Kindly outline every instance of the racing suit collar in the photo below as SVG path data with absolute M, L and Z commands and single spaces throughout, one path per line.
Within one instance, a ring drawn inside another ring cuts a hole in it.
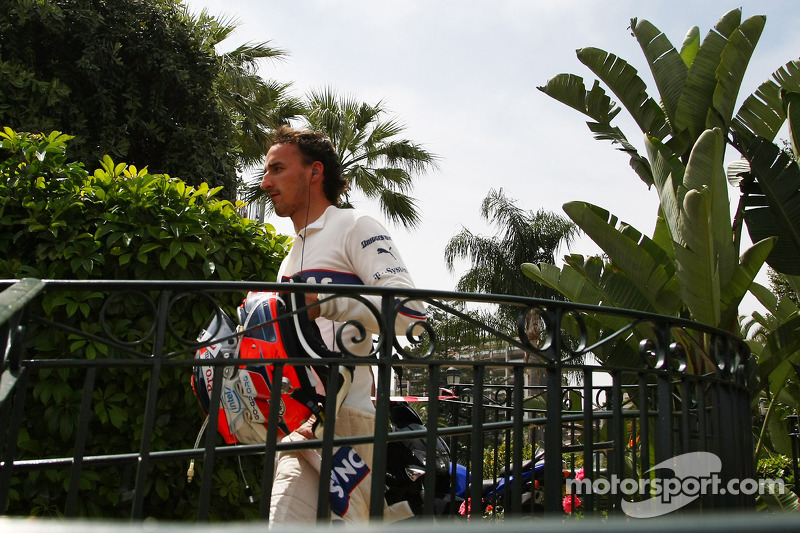
M 322 213 L 322 215 L 298 232 L 298 237 L 304 239 L 309 232 L 313 233 L 313 232 L 323 228 L 325 224 L 326 214 L 332 209 L 337 209 L 335 206 L 331 205 Z

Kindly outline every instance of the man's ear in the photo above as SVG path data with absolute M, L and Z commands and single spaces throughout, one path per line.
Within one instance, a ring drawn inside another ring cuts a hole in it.
M 319 161 L 315 161 L 311 166 L 311 170 L 312 182 L 318 175 L 321 179 L 324 173 L 324 165 Z

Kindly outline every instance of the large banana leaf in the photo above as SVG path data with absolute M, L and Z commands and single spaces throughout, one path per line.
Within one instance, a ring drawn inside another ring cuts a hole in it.
M 752 315 L 764 329 L 766 340 L 756 348 L 761 351 L 758 355 L 759 371 L 762 380 L 769 382 L 771 390 L 776 393 L 782 390 L 787 379 L 791 374 L 792 367 L 790 358 L 796 359 L 800 348 L 800 308 L 789 298 L 779 298 L 770 290 L 755 282 L 750 285 L 749 290 L 765 308 L 769 313 L 766 317 L 758 313 Z
M 755 242 L 771 236 L 777 236 L 778 240 L 767 261 L 774 270 L 793 276 L 800 275 L 800 167 L 785 154 L 777 146 L 763 138 L 756 138 L 753 142 L 743 144 L 742 149 L 750 164 L 751 170 L 757 179 L 757 183 L 763 196 L 754 194 L 749 195 L 745 210 L 745 219 L 751 239 Z
M 726 178 L 723 164 L 724 140 L 719 129 L 705 131 L 699 138 L 692 151 L 684 174 L 683 187 L 687 191 L 683 199 L 678 196 L 679 208 L 679 223 L 674 229 L 673 239 L 682 245 L 675 246 L 676 268 L 684 301 L 695 320 L 715 326 L 719 325 L 723 310 L 721 306 L 721 287 L 728 283 L 738 262 L 732 240 Z
M 750 286 L 749 290 L 771 315 L 778 320 L 783 322 L 788 320 L 800 312 L 800 308 L 789 298 L 778 298 L 774 292 L 760 284 L 755 282 Z
M 660 313 L 670 315 L 674 314 L 679 304 L 680 297 L 674 270 L 666 252 L 654 242 L 627 224 L 622 223 L 618 224 L 618 218 L 601 208 L 585 202 L 570 202 L 562 206 L 565 212 L 610 258 L 615 268 L 623 272 L 648 302 L 650 308 Z M 643 306 L 635 309 L 647 310 Z
M 631 115 L 643 132 L 658 138 L 665 138 L 670 132 L 663 110 L 654 99 L 648 96 L 646 84 L 640 78 L 636 69 L 621 58 L 615 55 L 594 47 L 588 47 L 577 50 L 578 59 L 589 68 L 608 86 Z
M 731 123 L 734 108 L 745 72 L 764 27 L 766 20 L 765 16 L 753 16 L 744 21 L 730 37 L 722 55 L 721 61 L 716 73 L 718 82 L 714 93 L 713 102 L 715 113 L 709 116 L 707 127 L 717 126 L 727 131 Z
M 790 137 L 793 153 L 796 154 L 800 153 L 800 93 L 796 92 L 784 92 L 782 96 L 784 101 L 786 104 L 786 112 L 788 121 Z
M 659 216 L 657 217 L 656 224 L 653 234 L 652 240 L 657 246 L 663 250 L 666 255 L 666 260 L 674 265 L 675 257 L 674 248 L 675 244 L 669 232 L 663 213 L 659 210 Z
M 646 20 L 637 21 L 634 17 L 631 21 L 633 33 L 644 53 L 659 92 L 661 103 L 670 123 L 674 124 L 676 111 L 680 96 L 683 91 L 687 76 L 688 68 L 683 59 L 666 36 L 650 22 Z
M 770 390 L 776 393 L 780 391 L 791 376 L 795 374 L 793 364 L 800 364 L 800 316 L 795 315 L 770 332 L 763 350 L 758 359 L 759 373 L 762 379 L 769 382 Z
M 724 165 L 725 139 L 722 131 L 718 129 L 704 131 L 699 138 L 692 150 L 685 174 L 683 183 L 686 190 L 708 190 L 710 229 L 715 259 L 719 264 L 720 281 L 723 285 L 728 283 L 738 259 L 736 250 L 733 244 L 731 233 L 730 200 L 728 194 L 728 186 Z
M 571 301 L 588 304 L 627 309 L 652 310 L 636 288 L 624 274 L 606 264 L 599 257 L 590 257 L 585 259 L 579 255 L 573 254 L 565 258 L 567 263 L 561 270 L 554 265 L 544 264 L 535 265 L 528 263 L 521 266 L 526 276 L 559 291 Z M 626 332 L 620 336 L 615 336 L 616 332 L 625 330 L 631 325 L 628 319 L 604 313 L 582 315 L 587 336 L 586 346 L 591 348 L 592 353 L 606 365 L 617 367 L 638 367 L 640 363 L 638 347 L 640 340 L 652 334 L 645 325 Z M 573 321 L 566 321 L 560 325 L 576 339 L 581 335 Z M 615 339 L 604 341 L 602 345 L 595 346 L 598 340 L 614 335 Z
M 726 329 L 732 329 L 737 319 L 739 305 L 753 283 L 755 278 L 765 263 L 775 243 L 775 238 L 771 238 L 760 241 L 745 251 L 726 284 L 722 286 L 720 291 L 721 309 L 720 326 Z
M 713 30 L 709 31 L 699 48 L 689 69 L 683 91 L 680 96 L 675 117 L 674 130 L 680 131 L 684 130 L 688 131 L 687 144 L 682 150 L 676 150 L 676 154 L 683 157 L 685 151 L 689 150 L 699 136 L 707 127 L 707 118 L 713 105 L 713 97 L 717 82 L 716 71 L 720 64 L 722 55 L 731 33 L 738 27 L 741 14 L 739 10 L 733 10 L 724 16 L 717 24 Z
M 598 257 L 585 258 L 580 255 L 572 254 L 565 258 L 567 264 L 561 269 L 553 265 L 542 263 L 538 264 L 526 263 L 522 265 L 522 271 L 528 277 L 558 291 L 571 301 L 592 305 L 601 305 L 626 309 L 634 309 L 655 312 L 648 302 L 626 276 L 608 266 Z
M 677 275 L 681 286 L 681 292 L 684 303 L 691 313 L 693 320 L 714 326 L 719 324 L 721 314 L 720 303 L 720 286 L 717 261 L 714 256 L 713 246 L 710 236 L 710 230 L 708 200 L 703 191 L 692 190 L 686 194 L 685 209 L 686 217 L 682 217 L 681 233 L 691 240 L 686 245 L 675 247 Z
M 587 91 L 582 77 L 571 74 L 560 74 L 550 79 L 545 86 L 536 87 L 541 91 L 558 101 L 584 114 L 592 119 L 587 124 L 597 140 L 609 140 L 614 144 L 619 144 L 619 150 L 629 155 L 631 167 L 648 187 L 652 185 L 652 177 L 649 163 L 646 158 L 642 157 L 619 128 L 611 125 L 611 121 L 621 110 L 609 97 L 596 80 L 591 90 Z
M 537 265 L 532 263 L 525 263 L 520 266 L 524 274 L 535 281 L 559 292 L 570 301 L 584 303 L 591 305 L 599 305 L 607 298 L 599 288 L 585 277 L 567 265 L 563 270 L 554 265 L 543 263 Z
M 683 186 L 685 168 L 683 164 L 670 148 L 654 137 L 646 136 L 645 141 L 653 172 L 654 183 L 659 196 L 660 212 L 664 222 L 663 226 L 669 238 L 679 245 L 685 245 L 685 240 L 680 231 L 682 206 L 686 190 Z
M 786 119 L 786 115 L 781 99 L 781 89 L 791 92 L 800 92 L 800 60 L 793 60 L 773 73 L 772 78 L 762 83 L 755 92 L 745 99 L 732 123 L 733 130 L 741 136 L 748 133 L 758 135 L 772 142 Z
M 692 65 L 700 48 L 700 40 L 699 29 L 697 26 L 693 26 L 687 33 L 681 46 L 680 52 L 680 56 L 687 68 Z
M 655 312 L 654 308 L 628 276 L 614 267 L 604 262 L 599 257 L 591 257 L 585 260 L 581 255 L 574 254 L 565 257 L 566 265 L 582 276 L 603 294 L 603 300 L 598 304 L 623 309 L 634 309 Z M 627 321 L 623 321 L 617 326 L 621 327 Z

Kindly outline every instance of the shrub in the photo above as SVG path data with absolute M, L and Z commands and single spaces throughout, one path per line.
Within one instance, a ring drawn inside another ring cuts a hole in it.
M 90 174 L 81 164 L 67 161 L 67 135 L 56 132 L 46 135 L 17 133 L 7 128 L 0 135 L 0 278 L 234 280 L 273 281 L 289 243 L 287 237 L 276 235 L 272 227 L 239 217 L 236 204 L 213 198 L 217 190 L 203 184 L 195 188 L 167 175 L 154 175 L 104 156 L 101 167 Z M 156 293 L 110 298 L 98 291 L 47 291 L 31 305 L 26 336 L 26 358 L 74 360 L 153 356 L 153 341 L 147 337 L 154 317 L 146 298 L 159 302 Z M 26 423 L 17 441 L 21 458 L 71 457 L 73 452 L 86 369 L 75 366 L 31 370 L 29 392 L 24 406 Z M 138 452 L 145 406 L 145 395 L 151 374 L 151 366 L 99 367 L 92 395 L 92 414 L 87 433 L 86 456 Z M 204 418 L 189 386 L 189 367 L 165 365 L 160 372 L 152 450 L 191 448 Z M 196 517 L 197 483 L 187 486 L 184 461 L 152 462 L 145 494 L 145 512 L 164 520 Z M 83 467 L 81 490 L 90 489 L 91 498 L 80 498 L 78 513 L 83 516 L 115 518 L 130 516 L 130 493 L 136 460 L 126 467 Z M 58 515 L 63 512 L 70 468 L 18 473 L 13 480 L 9 515 Z M 234 460 L 220 459 L 213 474 L 215 491 L 211 517 L 244 519 L 258 511 L 245 505 L 244 490 Z M 212 313 L 210 307 L 187 301 L 170 313 L 172 327 L 186 339 L 195 337 Z M 106 334 L 97 319 L 104 303 L 111 333 L 122 341 L 147 340 L 128 351 L 100 339 Z M 179 340 L 167 334 L 165 352 L 193 356 Z M 228 307 L 241 302 L 242 294 L 228 294 L 222 305 Z M 52 323 L 68 326 L 71 330 L 53 327 Z

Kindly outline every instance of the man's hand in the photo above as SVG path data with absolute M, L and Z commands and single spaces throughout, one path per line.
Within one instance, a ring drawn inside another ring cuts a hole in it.
M 315 422 L 315 418 L 312 416 L 294 431 L 299 435 L 309 440 L 316 439 L 316 437 L 313 432 L 313 426 Z
M 308 313 L 308 318 L 312 321 L 320 317 L 320 307 L 317 305 L 311 306 L 319 301 L 318 295 L 311 293 L 306 293 L 305 295 L 306 305 L 309 306 Z

